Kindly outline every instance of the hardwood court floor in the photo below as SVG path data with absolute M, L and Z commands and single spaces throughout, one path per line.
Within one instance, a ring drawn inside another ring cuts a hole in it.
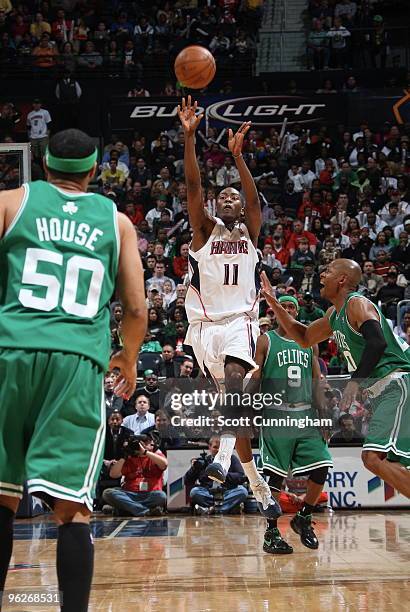
M 290 515 L 279 520 L 282 533 L 294 548 L 293 555 L 275 556 L 265 554 L 262 549 L 265 521 L 255 515 L 224 517 L 189 517 L 176 515 L 161 519 L 99 519 L 94 523 L 95 541 L 95 571 L 90 612 L 260 612 L 354 612 L 410 611 L 410 513 L 390 512 L 343 512 L 315 515 L 316 531 L 320 540 L 320 547 L 316 552 L 303 547 L 289 525 Z M 18 522 L 14 554 L 6 588 L 20 587 L 45 588 L 56 585 L 54 565 L 55 547 L 55 530 L 44 528 L 51 524 L 41 518 Z M 26 607 L 25 610 L 51 612 L 55 607 Z

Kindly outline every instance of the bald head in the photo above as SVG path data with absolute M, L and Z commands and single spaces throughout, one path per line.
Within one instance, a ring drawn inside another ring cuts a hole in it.
M 359 283 L 362 275 L 362 271 L 358 263 L 354 261 L 349 259 L 341 258 L 342 259 L 337 259 L 332 262 L 332 270 L 339 274 L 343 274 L 347 277 L 349 286 L 353 289 L 355 289 Z
M 321 282 L 321 296 L 325 298 L 334 304 L 345 299 L 349 293 L 356 290 L 360 282 L 362 273 L 360 266 L 355 262 L 349 259 L 342 258 L 332 261 L 322 272 L 320 276 Z

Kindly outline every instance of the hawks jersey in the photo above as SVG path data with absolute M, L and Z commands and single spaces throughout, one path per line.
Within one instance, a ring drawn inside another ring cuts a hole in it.
M 108 304 L 114 290 L 118 266 L 119 242 L 116 205 L 110 200 L 98 194 L 67 192 L 43 181 L 36 181 L 24 185 L 25 195 L 17 215 L 0 241 L 0 347 L 9 348 L 77 353 L 86 356 L 105 369 L 108 362 L 110 345 Z
M 266 393 L 280 393 L 285 405 L 303 403 L 310 405 L 312 401 L 313 348 L 302 348 L 294 341 L 279 335 L 275 330 L 266 333 L 269 341 L 269 346 L 262 372 L 262 390 Z
M 185 305 L 189 323 L 200 322 L 219 321 L 237 314 L 248 314 L 251 319 L 257 319 L 258 311 L 259 277 L 257 273 L 257 267 L 259 262 L 256 250 L 250 238 L 246 224 L 237 224 L 231 232 L 220 219 L 216 217 L 216 223 L 208 240 L 202 248 L 195 252 L 189 249 L 189 271 L 190 285 L 187 293 Z
M 340 351 L 345 357 L 348 367 L 348 372 L 354 372 L 358 367 L 366 344 L 364 338 L 360 333 L 353 329 L 348 320 L 346 309 L 351 298 L 356 297 L 367 300 L 367 298 L 357 292 L 353 292 L 348 295 L 342 308 L 338 314 L 334 309 L 329 318 L 329 321 L 333 331 L 336 342 Z M 395 335 L 392 331 L 387 321 L 375 304 L 372 304 L 378 313 L 384 337 L 387 343 L 386 349 L 370 376 L 371 379 L 380 379 L 395 371 L 410 372 L 410 347 L 405 341 Z

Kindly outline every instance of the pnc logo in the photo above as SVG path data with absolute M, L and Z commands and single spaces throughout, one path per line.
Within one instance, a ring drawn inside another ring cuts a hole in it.
M 381 480 L 379 477 L 376 476 L 368 480 L 368 492 L 369 494 L 376 490 L 382 486 L 384 486 L 384 496 L 385 502 L 395 497 L 396 493 L 395 489 L 389 484 Z

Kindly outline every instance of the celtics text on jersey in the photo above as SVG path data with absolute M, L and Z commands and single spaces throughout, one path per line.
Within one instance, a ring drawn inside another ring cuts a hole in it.
M 281 394 L 283 404 L 291 406 L 303 404 L 310 405 L 312 401 L 312 382 L 313 348 L 302 348 L 294 341 L 281 336 L 273 330 L 266 333 L 269 342 L 269 346 L 262 371 L 262 391 L 271 393 L 273 392 Z

